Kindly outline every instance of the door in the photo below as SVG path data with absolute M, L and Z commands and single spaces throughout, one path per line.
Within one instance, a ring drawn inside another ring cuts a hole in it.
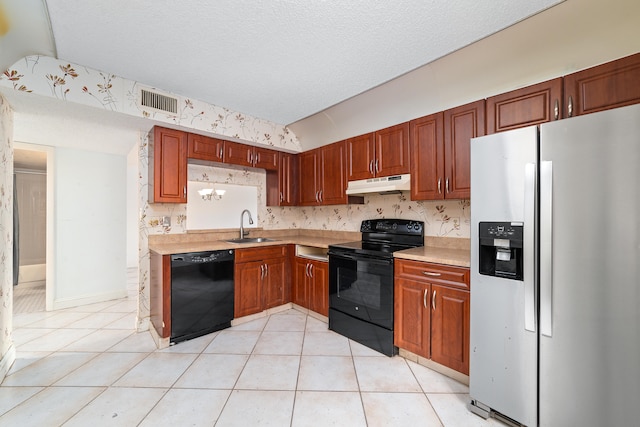
M 435 200 L 444 198 L 444 153 L 443 130 L 443 113 L 438 113 L 410 121 L 411 162 L 411 200 Z
M 471 247 L 470 394 L 471 398 L 526 425 L 536 426 L 537 394 L 537 338 L 533 315 L 535 311 L 535 302 L 533 298 L 534 272 L 533 263 L 534 249 L 533 232 L 535 223 L 533 203 L 525 204 L 525 194 L 533 198 L 533 179 L 528 184 L 526 171 L 529 163 L 530 177 L 535 177 L 534 165 L 537 155 L 537 127 L 527 127 L 471 140 L 471 178 L 472 182 L 471 201 L 473 208 L 471 214 Z M 513 221 L 522 223 L 525 232 L 523 253 L 529 262 L 525 264 L 523 272 L 527 280 L 515 280 L 479 274 L 479 225 L 480 221 Z
M 326 262 L 314 261 L 309 261 L 309 279 L 310 283 L 309 290 L 310 295 L 309 302 L 309 309 L 322 315 L 328 316 L 328 303 L 329 299 L 328 278 L 328 266 Z
M 235 302 L 234 309 L 235 317 L 240 317 L 252 314 L 257 313 L 263 310 L 262 294 L 264 269 L 262 261 L 255 261 L 235 264 Z
M 151 175 L 150 180 L 153 184 L 150 188 L 150 192 L 149 197 L 151 202 L 160 203 L 187 203 L 186 189 L 187 183 L 187 135 L 185 132 L 158 127 L 154 127 L 153 131 L 153 162 L 149 169 Z
M 348 181 L 358 180 L 371 178 L 375 176 L 374 168 L 375 156 L 374 133 L 369 133 L 346 140 L 347 162 L 348 167 L 347 174 Z
M 320 168 L 321 180 L 320 193 L 319 197 L 321 204 L 327 205 L 336 204 L 344 204 L 347 202 L 346 191 L 346 165 L 345 144 L 343 140 L 342 142 L 334 143 L 326 146 L 321 149 L 321 161 Z
M 640 301 L 638 292 L 640 281 L 640 199 L 637 192 L 640 187 L 640 144 L 640 104 L 541 125 L 540 228 L 540 425 L 582 425 L 586 426 L 619 425 L 637 425 L 640 415 L 638 400 L 640 393 Z M 566 404 L 567 396 L 571 396 L 571 404 Z
M 430 358 L 431 321 L 430 310 L 431 299 L 430 285 L 396 275 L 394 279 L 395 293 L 395 302 L 394 343 L 397 347 L 405 349 L 425 358 Z
M 309 308 L 308 283 L 308 271 L 309 265 L 306 259 L 295 257 L 294 260 L 293 281 L 292 286 L 292 302 L 305 308 Z
M 640 53 L 610 62 L 565 76 L 564 81 L 565 117 L 571 117 L 605 110 L 640 103 L 640 61 Z
M 475 102 L 451 109 L 444 112 L 445 173 L 444 189 L 446 194 L 444 198 L 469 198 L 471 182 L 470 177 L 470 139 L 476 137 L 485 135 L 485 100 Z
M 319 148 L 306 152 L 299 154 L 299 171 L 300 204 L 304 206 L 307 205 L 317 205 L 319 202 L 318 194 L 319 188 L 319 181 L 318 177 L 319 173 L 319 162 L 318 158 L 320 154 Z
M 410 165 L 409 134 L 409 122 L 406 122 L 375 132 L 375 160 L 373 168 L 377 177 L 381 177 L 409 173 Z
M 284 257 L 279 259 L 269 260 L 264 261 L 263 288 L 265 295 L 265 309 L 267 309 L 284 304 L 285 298 L 286 261 Z
M 469 311 L 470 301 L 469 292 L 436 285 L 432 285 L 431 304 L 431 327 L 432 331 L 431 338 L 431 357 L 433 361 L 449 367 L 464 374 L 469 374 Z

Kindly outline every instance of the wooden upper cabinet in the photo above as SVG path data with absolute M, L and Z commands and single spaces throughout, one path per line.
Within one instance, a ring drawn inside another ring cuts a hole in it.
M 562 112 L 562 77 L 491 97 L 486 99 L 486 112 L 487 134 L 492 134 L 498 132 L 549 122 L 561 118 Z
M 485 99 L 444 111 L 444 135 L 445 157 L 445 176 L 444 189 L 446 198 L 461 199 L 466 199 L 470 197 L 470 139 L 476 137 L 485 135 Z
M 303 205 L 314 205 L 319 204 L 318 194 L 320 185 L 319 171 L 320 165 L 319 157 L 320 155 L 320 149 L 315 149 L 299 154 L 299 172 L 300 204 Z
M 187 133 L 181 131 L 155 126 L 151 132 L 149 140 L 152 158 L 149 164 L 149 203 L 187 203 L 187 147 L 188 143 Z
M 565 117 L 571 117 L 605 110 L 640 103 L 640 53 L 565 76 L 564 81 Z
M 404 123 L 389 127 L 375 132 L 375 161 L 374 168 L 376 176 L 381 177 L 409 173 L 410 169 L 409 129 L 409 122 Z
M 431 115 L 410 121 L 411 168 L 411 200 L 435 200 L 444 198 L 444 155 L 443 112 Z
M 297 206 L 299 197 L 298 182 L 298 156 L 294 154 L 280 152 L 278 162 L 279 166 L 277 171 L 267 171 L 267 206 Z
M 187 157 L 195 159 L 211 161 L 222 162 L 224 153 L 224 141 L 219 139 L 204 136 L 196 134 L 188 134 L 188 146 Z
M 230 141 L 225 141 L 224 148 L 224 162 L 241 166 L 253 167 L 253 158 L 252 160 L 253 147 L 248 145 L 238 143 Z
M 277 171 L 278 169 L 278 152 L 267 148 L 255 147 L 230 141 L 224 141 L 224 162 L 241 166 L 254 167 Z
M 374 166 L 375 160 L 375 145 L 374 141 L 375 137 L 375 133 L 369 133 L 348 139 L 345 143 L 348 160 L 347 161 L 347 175 L 348 181 L 352 181 L 371 178 L 375 176 Z
M 320 159 L 321 164 L 319 169 L 320 175 L 320 184 L 319 200 L 321 204 L 331 205 L 334 204 L 347 204 L 346 188 L 347 184 L 346 175 L 346 165 L 345 142 L 343 141 L 325 146 L 321 148 Z
M 335 143 L 299 154 L 299 169 L 300 205 L 331 205 L 353 203 L 364 203 L 364 197 L 350 196 L 345 195 L 347 186 L 346 173 L 347 169 L 346 164 L 346 140 Z
M 346 141 L 347 153 L 347 177 L 349 181 L 409 173 L 410 167 L 409 161 L 410 157 L 409 140 L 409 122 L 407 122 L 370 133 L 351 138 Z

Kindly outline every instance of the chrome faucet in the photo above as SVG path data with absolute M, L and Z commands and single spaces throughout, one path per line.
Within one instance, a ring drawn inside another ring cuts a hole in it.
M 248 209 L 244 209 L 241 214 L 240 225 L 239 238 L 241 239 L 250 233 L 244 231 L 243 220 L 244 214 L 246 213 L 248 214 L 249 224 L 253 224 L 253 220 L 250 212 Z

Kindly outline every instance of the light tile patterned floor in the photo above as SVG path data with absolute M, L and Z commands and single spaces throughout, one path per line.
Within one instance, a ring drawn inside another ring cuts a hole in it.
M 135 296 L 133 292 L 128 299 L 52 312 L 27 313 L 15 315 L 14 335 L 17 346 L 17 360 L 0 387 L 0 425 L 41 426 L 99 426 L 104 425 L 139 426 L 330 426 L 502 426 L 498 421 L 481 419 L 467 411 L 468 391 L 466 386 L 424 367 L 399 357 L 388 358 L 328 330 L 325 323 L 294 310 L 289 310 L 160 350 L 156 349 L 149 333 L 135 333 Z

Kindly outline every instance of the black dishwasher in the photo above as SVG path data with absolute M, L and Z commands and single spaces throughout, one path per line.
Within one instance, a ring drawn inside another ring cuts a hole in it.
M 234 314 L 234 250 L 221 250 L 219 251 L 195 252 L 171 255 L 171 343 L 176 343 L 207 334 L 211 332 L 230 327 Z

